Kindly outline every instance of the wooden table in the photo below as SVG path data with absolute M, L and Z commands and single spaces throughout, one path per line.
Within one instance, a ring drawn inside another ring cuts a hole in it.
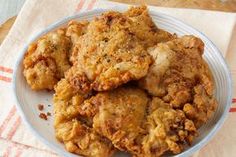
M 153 5 L 171 7 L 192 8 L 197 8 L 213 10 L 236 12 L 236 0 L 230 0 L 226 2 L 221 2 L 218 0 L 144 0 L 114 0 L 112 1 L 127 3 L 134 4 L 138 4 L 143 3 Z M 215 157 L 216 153 L 214 152 L 218 150 L 213 149 L 216 148 L 221 145 L 221 141 L 217 139 L 221 139 L 222 135 L 227 131 L 225 129 L 230 127 L 227 121 L 226 120 L 223 127 L 215 137 L 202 149 L 198 152 L 194 154 L 194 157 L 206 157 L 204 156 L 211 157 Z M 11 27 L 14 22 L 16 17 L 12 17 L 0 27 L 0 43 L 1 43 Z M 231 51 L 236 50 L 236 29 L 235 27 L 234 31 L 230 46 L 229 47 L 229 51 Z M 226 59 L 229 64 L 233 62 L 234 62 L 229 55 L 228 57 L 227 55 Z M 218 157 L 221 157 L 220 151 Z

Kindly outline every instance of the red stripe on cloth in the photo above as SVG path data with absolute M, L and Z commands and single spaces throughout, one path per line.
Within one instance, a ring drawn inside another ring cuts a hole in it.
M 87 9 L 87 10 L 91 10 L 93 7 L 96 1 L 97 0 L 91 0 L 91 1 L 88 6 Z
M 16 113 L 16 109 L 15 104 L 11 109 L 7 116 L 3 122 L 0 127 L 0 137 L 2 133 L 6 127 L 8 123 L 14 115 Z
M 14 156 L 10 154 L 12 153 L 14 148 L 16 148 L 15 156 L 13 157 L 20 157 L 23 151 L 24 147 L 21 147 L 21 146 L 14 143 L 11 143 L 7 148 L 3 156 L 4 157 Z
M 82 8 L 85 2 L 85 0 L 80 0 L 80 1 L 77 6 L 76 11 L 79 12 Z
M 3 155 L 3 157 L 9 157 L 12 151 L 12 146 L 8 146 L 6 150 Z
M 12 145 L 16 146 L 15 145 L 18 145 L 21 146 L 21 148 L 28 149 L 28 148 L 35 148 L 35 147 L 30 146 L 20 143 L 14 141 L 10 141 L 4 138 L 0 137 L 0 139 L 7 142 L 11 142 L 12 143 Z M 37 148 L 36 149 L 37 149 Z
M 17 130 L 21 123 L 21 119 L 19 116 L 14 123 L 11 129 L 8 133 L 7 135 L 7 139 L 11 140 Z
M 55 153 L 44 149 L 37 148 L 29 145 L 27 145 L 13 141 L 9 141 L 12 143 L 13 143 L 14 146 L 18 146 L 24 150 L 31 148 L 34 149 L 48 153 L 55 156 L 59 156 Z M 8 141 L 4 138 L 0 137 L 1 140 Z
M 2 66 L 0 66 L 0 71 L 6 72 L 9 73 L 13 73 L 13 69 Z
M 236 103 L 236 98 L 233 98 L 232 101 L 232 103 Z
M 16 153 L 15 157 L 20 157 L 23 152 L 23 149 L 18 147 L 16 151 Z
M 228 112 L 236 112 L 236 108 L 230 108 L 230 111 Z
M 11 82 L 12 79 L 8 77 L 2 76 L 0 74 L 0 80 L 7 82 Z

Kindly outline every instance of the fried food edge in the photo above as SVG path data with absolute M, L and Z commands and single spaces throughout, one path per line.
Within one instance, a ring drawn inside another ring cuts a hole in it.
M 109 157 L 113 154 L 115 150 L 113 147 L 111 142 L 105 138 L 101 136 L 89 126 L 90 119 L 82 117 L 79 113 L 80 108 L 85 99 L 89 97 L 89 93 L 85 94 L 79 93 L 78 90 L 74 89 L 69 83 L 66 79 L 62 79 L 62 80 L 58 82 L 57 86 L 55 88 L 55 92 L 53 100 L 54 104 L 54 113 L 55 117 L 54 121 L 54 125 L 56 137 L 60 142 L 64 143 L 66 150 L 73 153 L 81 155 L 95 157 L 99 156 L 104 157 Z

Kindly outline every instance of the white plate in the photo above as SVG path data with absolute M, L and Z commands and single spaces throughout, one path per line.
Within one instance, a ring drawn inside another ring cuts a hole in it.
M 222 125 L 230 108 L 232 95 L 232 83 L 230 74 L 226 64 L 221 54 L 214 44 L 204 35 L 198 31 L 180 21 L 176 19 L 166 15 L 153 12 L 149 12 L 157 26 L 170 32 L 175 33 L 179 36 L 190 34 L 194 35 L 201 38 L 205 44 L 205 50 L 204 57 L 209 66 L 212 71 L 214 78 L 216 86 L 216 90 L 215 95 L 219 103 L 217 110 L 212 119 L 205 125 L 200 129 L 200 136 L 196 139 L 191 147 L 186 148 L 186 150 L 180 154 L 175 156 L 188 156 L 198 150 L 206 144 L 213 136 L 219 129 Z M 18 102 L 18 108 L 24 121 L 36 137 L 37 136 L 44 143 L 48 145 L 60 154 L 69 157 L 76 156 L 76 155 L 69 153 L 65 150 L 63 145 L 57 141 L 54 135 L 53 122 L 52 116 L 48 121 L 41 120 L 38 116 L 39 116 L 39 112 L 37 108 L 37 104 L 41 103 L 47 105 L 45 109 L 52 113 L 53 108 L 52 101 L 52 93 L 45 91 L 36 92 L 31 90 L 27 84 L 22 73 L 23 70 L 22 63 L 23 56 L 27 49 L 28 44 L 26 44 L 24 48 L 21 52 L 21 57 L 19 58 L 15 73 L 14 74 L 14 88 L 16 101 Z M 73 19 L 76 20 L 80 20 L 85 19 L 90 20 L 107 10 L 103 10 L 95 10 L 82 13 L 74 16 L 68 17 L 55 24 L 52 25 L 36 36 L 29 42 L 35 41 L 38 38 L 46 33 L 64 25 L 69 21 Z M 121 154 L 115 156 L 125 156 L 127 155 Z

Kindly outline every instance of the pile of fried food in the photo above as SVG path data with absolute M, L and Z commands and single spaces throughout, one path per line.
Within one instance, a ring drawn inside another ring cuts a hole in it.
M 210 69 L 202 57 L 204 50 L 204 44 L 199 38 L 189 35 L 179 37 L 156 27 L 145 6 L 131 8 L 123 13 L 112 11 L 106 12 L 90 21 L 72 21 L 65 27 L 45 35 L 30 45 L 24 59 L 24 75 L 28 83 L 33 90 L 56 90 L 53 98 L 54 106 L 54 123 L 56 138 L 63 143 L 68 151 L 77 154 L 90 157 L 110 157 L 117 151 L 125 151 L 136 157 L 157 157 L 170 152 L 174 154 L 181 153 L 186 145 L 190 145 L 198 134 L 198 129 L 212 116 L 218 104 L 213 96 L 214 84 Z

